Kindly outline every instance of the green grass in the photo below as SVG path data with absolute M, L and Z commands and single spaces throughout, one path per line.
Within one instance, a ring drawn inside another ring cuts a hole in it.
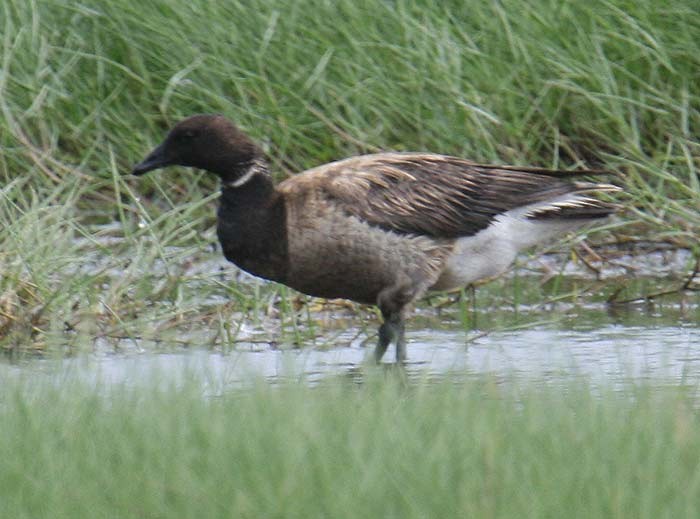
M 0 516 L 16 518 L 149 517 L 285 517 L 467 517 L 696 518 L 700 512 L 700 423 L 693 391 L 665 390 L 644 386 L 617 391 L 590 388 L 572 381 L 566 387 L 536 388 L 511 380 L 503 386 L 487 378 L 462 383 L 405 383 L 397 373 L 368 374 L 361 385 L 332 379 L 313 389 L 301 382 L 272 387 L 266 385 L 204 398 L 201 380 L 194 379 L 180 387 L 93 387 L 68 382 L 52 387 L 27 380 L 4 385 L 0 408 Z
M 700 28 L 695 1 L 655 2 L 561 2 L 552 0 L 487 2 L 336 1 L 332 2 L 136 2 L 132 0 L 71 2 L 7 0 L 0 5 L 0 345 L 5 349 L 91 349 L 93 339 L 148 333 L 162 338 L 182 323 L 205 324 L 232 338 L 235 331 L 225 329 L 232 310 L 237 321 L 282 313 L 284 329 L 299 338 L 292 295 L 272 287 L 235 285 L 213 273 L 191 274 L 191 264 L 213 240 L 214 179 L 202 173 L 164 171 L 139 180 L 123 175 L 154 145 L 173 122 L 195 112 L 224 112 L 269 149 L 278 179 L 329 160 L 379 149 L 424 150 L 466 156 L 476 160 L 570 168 L 580 166 L 609 168 L 626 175 L 615 180 L 627 189 L 627 212 L 598 239 L 633 241 L 643 238 L 696 249 L 700 227 L 700 180 L 698 173 L 700 110 Z M 202 300 L 225 297 L 232 300 L 230 308 L 202 310 Z
M 351 326 L 375 331 L 375 321 L 360 309 L 321 311 L 284 287 L 243 279 L 213 251 L 215 180 L 202 172 L 169 170 L 138 179 L 125 175 L 179 118 L 197 112 L 225 112 L 269 150 L 277 179 L 332 159 L 378 150 L 431 150 L 486 162 L 611 169 L 625 175 L 612 180 L 626 188 L 626 212 L 595 235 L 597 241 L 695 248 L 684 270 L 691 271 L 699 252 L 700 25 L 696 1 L 494 2 L 361 1 L 275 2 L 267 0 L 214 2 L 5 0 L 0 6 L 0 350 L 21 355 L 37 351 L 55 354 L 180 345 L 235 349 L 243 322 L 263 341 L 331 347 L 338 330 L 325 326 L 324 315 L 351 315 Z M 0 517 L 635 517 L 698 517 L 700 513 L 700 442 L 696 390 L 651 388 L 595 389 L 573 382 L 565 388 L 481 379 L 466 382 L 408 383 L 393 374 L 369 374 L 361 385 L 329 379 L 313 389 L 302 383 L 202 396 L 205 381 L 195 377 L 183 385 L 107 386 L 70 382 L 68 375 L 49 385 L 23 374 L 3 380 L 0 401 Z M 601 302 L 619 289 L 616 283 L 575 280 L 555 274 L 546 281 L 500 280 L 453 304 L 443 295 L 428 302 L 437 310 L 417 318 L 505 329 L 552 316 L 556 301 L 573 305 L 572 320 L 579 300 Z M 688 298 L 673 308 L 687 323 L 699 300 Z M 547 304 L 522 317 L 518 309 Z M 636 291 L 656 291 L 656 281 Z

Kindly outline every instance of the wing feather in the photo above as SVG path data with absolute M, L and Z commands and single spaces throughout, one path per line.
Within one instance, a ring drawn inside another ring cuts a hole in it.
M 429 235 L 438 238 L 453 238 L 473 235 L 488 226 L 498 215 L 517 208 L 531 206 L 525 217 L 534 219 L 555 218 L 593 219 L 606 216 L 618 208 L 613 204 L 597 200 L 589 195 L 618 189 L 614 186 L 569 180 L 583 174 L 598 174 L 603 172 L 589 170 L 573 172 L 535 168 L 482 165 L 454 157 L 431 154 L 407 153 L 384 153 L 356 157 L 321 166 L 286 181 L 279 186 L 284 190 L 297 189 L 311 182 L 314 188 L 322 190 L 327 201 L 340 207 L 346 212 L 377 226 L 400 233 Z

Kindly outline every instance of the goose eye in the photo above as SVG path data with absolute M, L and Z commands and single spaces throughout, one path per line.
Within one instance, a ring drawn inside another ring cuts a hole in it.
M 172 138 L 180 142 L 190 141 L 194 139 L 198 136 L 199 132 L 195 129 L 181 129 L 173 134 Z

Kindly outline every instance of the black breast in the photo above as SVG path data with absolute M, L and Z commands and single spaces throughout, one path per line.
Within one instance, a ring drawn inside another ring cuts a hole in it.
M 226 258 L 247 272 L 266 279 L 285 283 L 288 271 L 288 255 L 285 208 L 284 200 L 279 194 L 262 189 L 252 180 L 248 185 L 233 189 L 227 189 L 223 191 L 218 213 L 217 234 Z

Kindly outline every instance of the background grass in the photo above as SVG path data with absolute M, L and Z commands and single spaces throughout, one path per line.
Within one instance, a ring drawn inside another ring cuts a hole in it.
M 375 150 L 424 150 L 466 156 L 478 161 L 562 167 L 600 167 L 622 172 L 628 210 L 597 237 L 647 255 L 642 239 L 656 246 L 695 248 L 683 270 L 693 270 L 700 232 L 699 128 L 700 122 L 700 23 L 695 0 L 562 2 L 551 0 L 482 2 L 362 1 L 273 2 L 266 0 L 220 2 L 5 0 L 0 7 L 0 348 L 7 352 L 71 352 L 135 344 L 139 348 L 181 344 L 234 346 L 244 321 L 268 347 L 271 337 L 299 344 L 314 336 L 322 313 L 283 287 L 255 281 L 233 269 L 213 250 L 215 181 L 204 173 L 168 170 L 138 180 L 125 175 L 179 118 L 197 112 L 223 112 L 268 149 L 278 179 L 325 161 Z M 407 384 L 400 376 L 373 374 L 360 385 L 331 379 L 316 389 L 297 384 L 203 397 L 197 377 L 182 386 L 134 388 L 70 383 L 66 377 L 47 385 L 32 378 L 4 380 L 0 403 L 0 516 L 7 517 L 522 517 L 698 517 L 700 494 L 698 418 L 695 389 L 625 388 L 592 390 L 584 385 L 537 388 L 492 380 Z M 481 308 L 506 304 L 515 310 L 545 300 L 550 315 L 555 301 L 602 300 L 617 288 L 555 276 L 539 287 L 518 279 L 480 289 L 474 299 Z M 478 315 L 463 297 L 450 318 L 500 325 L 501 315 Z M 679 304 L 680 312 L 695 312 L 698 306 Z
M 700 513 L 699 425 L 693 390 L 661 390 L 645 386 L 602 390 L 596 395 L 586 385 L 569 382 L 566 387 L 536 388 L 512 381 L 503 386 L 488 378 L 460 383 L 404 383 L 399 373 L 367 373 L 361 384 L 331 379 L 314 389 L 301 382 L 273 388 L 264 383 L 250 390 L 203 398 L 203 381 L 193 378 L 181 388 L 146 384 L 145 388 L 110 386 L 108 390 L 64 382 L 59 387 L 18 380 L 4 386 L 0 407 L 0 515 L 13 518 L 152 517 L 349 517 L 469 517 L 694 518 Z
M 278 178 L 329 160 L 379 149 L 424 150 L 467 156 L 480 161 L 563 167 L 605 167 L 625 174 L 617 181 L 629 191 L 624 226 L 613 222 L 607 241 L 635 242 L 642 238 L 695 249 L 700 231 L 700 181 L 698 175 L 698 130 L 700 123 L 700 29 L 695 2 L 561 2 L 552 0 L 484 2 L 355 1 L 323 2 L 133 2 L 7 1 L 0 5 L 1 38 L 0 73 L 0 345 L 13 350 L 20 346 L 45 347 L 54 335 L 74 346 L 87 337 L 132 334 L 147 327 L 162 331 L 177 323 L 202 317 L 188 294 L 215 286 L 215 276 L 192 268 L 198 252 L 213 242 L 214 179 L 202 173 L 166 171 L 138 180 L 124 176 L 179 118 L 197 112 L 224 112 L 268 148 Z M 242 314 L 270 306 L 260 293 L 276 298 L 276 288 L 237 286 L 224 293 Z M 224 331 L 226 319 L 204 315 Z M 212 299 L 223 296 L 218 287 L 210 289 Z M 74 340 L 64 333 L 79 330 Z

